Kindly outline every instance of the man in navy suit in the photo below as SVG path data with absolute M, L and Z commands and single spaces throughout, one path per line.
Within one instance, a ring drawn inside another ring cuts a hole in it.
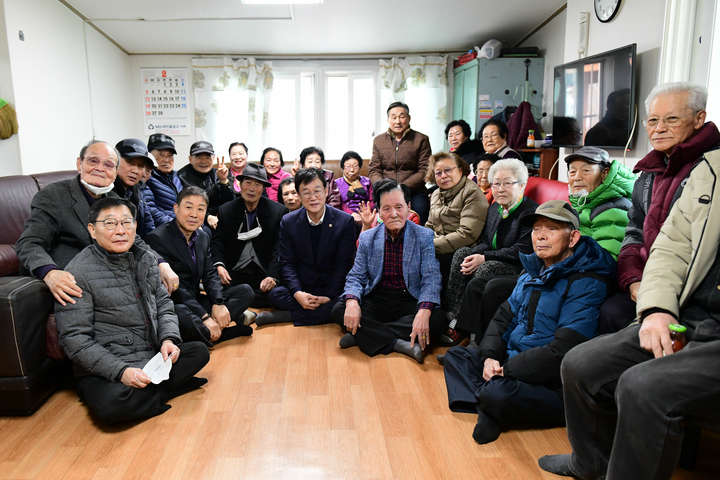
M 383 179 L 373 184 L 373 199 L 378 208 L 382 224 L 361 234 L 355 263 L 346 280 L 343 301 L 338 302 L 333 311 L 333 320 L 348 332 L 340 341 L 340 347 L 345 348 L 356 345 L 367 355 L 387 354 L 395 351 L 412 357 L 421 364 L 423 360 L 423 351 L 432 339 L 443 331 L 445 313 L 439 308 L 440 302 L 441 278 L 438 261 L 435 256 L 432 230 L 407 221 L 410 211 L 410 191 L 407 186 L 390 179 Z
M 248 336 L 252 334 L 252 328 L 246 325 L 244 313 L 256 297 L 250 285 L 236 285 L 223 290 L 220 278 L 210 256 L 210 236 L 202 229 L 209 202 L 206 192 L 201 187 L 189 186 L 180 191 L 174 209 L 175 219 L 153 230 L 146 238 L 147 243 L 169 263 L 179 276 L 180 284 L 171 296 L 179 322 L 180 332 L 184 341 L 201 341 L 208 345 L 240 336 Z M 200 281 L 206 294 L 201 294 Z M 236 326 L 229 326 L 232 321 L 236 322 Z
M 293 321 L 296 326 L 324 324 L 331 321 L 331 312 L 342 291 L 346 276 L 352 265 L 355 248 L 355 224 L 351 216 L 326 204 L 327 186 L 322 170 L 315 168 L 301 169 L 295 176 L 295 185 L 300 197 L 303 207 L 284 216 L 280 225 L 280 269 L 283 286 L 278 286 L 269 293 L 269 302 L 277 311 L 260 313 L 255 321 L 258 326 L 267 324 Z

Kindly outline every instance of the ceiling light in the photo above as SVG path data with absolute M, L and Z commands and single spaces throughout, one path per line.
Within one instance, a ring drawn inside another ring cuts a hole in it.
M 278 4 L 322 4 L 324 0 L 240 0 L 245 4 L 273 5 Z

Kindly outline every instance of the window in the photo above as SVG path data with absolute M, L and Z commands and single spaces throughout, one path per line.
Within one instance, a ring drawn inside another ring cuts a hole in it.
M 326 157 L 338 159 L 348 150 L 354 150 L 364 158 L 370 158 L 375 128 L 375 95 L 374 80 L 371 72 L 355 74 L 327 75 L 326 116 Z

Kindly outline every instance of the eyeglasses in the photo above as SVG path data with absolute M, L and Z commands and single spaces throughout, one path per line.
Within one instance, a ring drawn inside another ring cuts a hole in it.
M 507 182 L 497 183 L 492 183 L 491 186 L 494 189 L 499 189 L 500 187 L 501 186 L 505 188 L 506 190 L 512 188 L 513 186 L 514 185 L 519 183 L 519 181 L 515 181 L 511 182 L 509 181 L 505 181 Z
M 348 163 L 346 162 L 344 166 L 345 169 L 358 169 L 360 168 L 358 164 L 356 163 Z
M 102 164 L 103 168 L 107 170 L 112 170 L 117 168 L 117 163 L 109 160 L 102 161 L 99 157 L 89 157 L 85 158 L 85 162 L 89 165 L 95 168 Z
M 484 140 L 491 140 L 497 139 L 500 135 L 497 133 L 493 133 L 488 135 L 483 135 L 482 138 Z
M 676 126 L 680 124 L 682 119 L 689 116 L 693 115 L 698 112 L 681 116 L 654 117 L 649 117 L 642 120 L 643 126 L 650 128 L 656 128 L 661 120 L 666 127 L 672 127 Z
M 439 178 L 444 176 L 448 176 L 453 169 L 459 168 L 456 166 L 454 167 L 447 168 L 441 171 L 435 171 L 434 174 L 436 178 Z
M 101 223 L 107 230 L 114 231 L 117 227 L 120 223 L 126 231 L 130 229 L 135 225 L 135 220 L 130 218 L 123 219 L 122 221 L 118 222 L 118 220 L 112 218 L 108 218 L 104 220 L 99 220 L 93 223 Z
M 324 188 L 318 188 L 312 191 L 308 191 L 306 190 L 301 192 L 300 195 L 303 199 L 309 199 L 312 197 L 318 198 L 322 195 L 325 190 Z

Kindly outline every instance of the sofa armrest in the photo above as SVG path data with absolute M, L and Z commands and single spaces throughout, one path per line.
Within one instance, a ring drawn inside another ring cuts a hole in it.
M 5 276 L 0 278 L 0 377 L 21 377 L 28 376 L 42 365 L 47 360 L 46 335 L 46 326 L 49 314 L 54 311 L 54 300 L 45 283 L 32 277 Z
M 17 274 L 19 270 L 19 260 L 13 246 L 5 244 L 0 244 L 0 277 Z

